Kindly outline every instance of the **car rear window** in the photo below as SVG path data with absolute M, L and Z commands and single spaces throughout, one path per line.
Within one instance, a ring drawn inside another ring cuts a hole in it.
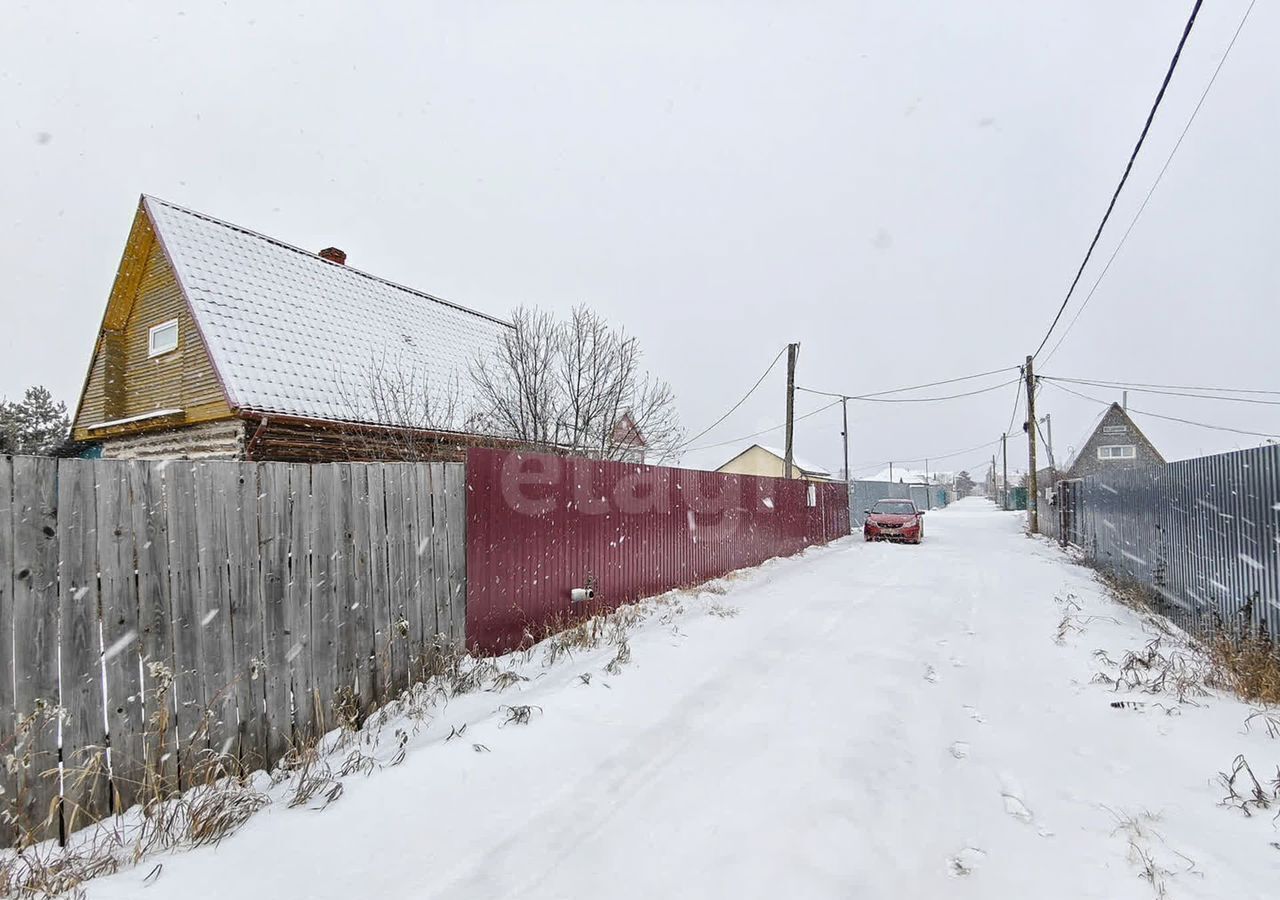
M 915 514 L 917 510 L 911 501 L 904 501 L 882 500 L 875 503 L 872 508 L 873 513 L 896 515 L 911 515 Z

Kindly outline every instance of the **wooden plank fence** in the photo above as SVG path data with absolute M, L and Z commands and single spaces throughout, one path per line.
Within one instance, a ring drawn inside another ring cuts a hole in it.
M 211 760 L 252 769 L 272 766 L 292 747 L 351 719 L 360 720 L 419 676 L 439 635 L 459 647 L 465 642 L 465 481 L 462 463 L 288 464 L 284 463 L 82 460 L 0 457 L 0 761 L 0 803 L 9 814 L 0 825 L 0 846 L 58 837 L 143 799 L 197 784 Z

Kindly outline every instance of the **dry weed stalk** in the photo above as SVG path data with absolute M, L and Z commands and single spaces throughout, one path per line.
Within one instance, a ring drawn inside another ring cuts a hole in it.
M 1267 736 L 1271 738 L 1280 738 L 1280 717 L 1273 711 L 1264 707 L 1253 711 L 1245 720 L 1245 730 L 1250 731 L 1255 719 L 1259 719 L 1265 729 Z
M 1153 851 L 1155 841 L 1187 864 L 1183 872 L 1196 873 L 1196 867 L 1194 860 L 1170 846 L 1165 839 L 1152 825 L 1160 820 L 1159 815 L 1146 811 L 1133 815 L 1118 812 L 1108 807 L 1104 807 L 1115 819 L 1117 824 L 1111 835 L 1124 834 L 1127 840 L 1129 861 L 1137 867 L 1139 876 L 1150 884 L 1155 896 L 1159 900 L 1168 896 L 1168 881 L 1175 876 L 1174 872 L 1160 863 Z
M 1252 816 L 1254 810 L 1267 810 L 1280 799 L 1280 767 L 1277 768 L 1277 774 L 1268 787 L 1263 787 L 1242 753 L 1235 758 L 1230 773 L 1219 772 L 1219 780 L 1227 792 L 1226 796 L 1220 801 L 1221 805 L 1238 808 L 1247 816 Z
M 530 722 L 534 711 L 541 713 L 542 711 L 541 707 L 529 705 L 503 706 L 507 713 L 506 717 L 500 727 L 510 724 L 526 725 Z

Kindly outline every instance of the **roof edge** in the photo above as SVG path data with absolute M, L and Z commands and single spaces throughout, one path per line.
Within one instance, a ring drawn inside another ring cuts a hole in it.
M 191 299 L 191 293 L 180 268 L 175 262 L 164 235 L 151 208 L 151 202 L 165 203 L 149 195 L 142 194 L 141 205 L 150 223 L 152 231 L 179 288 L 188 313 L 191 318 L 224 397 L 233 414 L 239 410 L 238 399 L 223 371 L 216 353 L 204 330 L 200 317 Z

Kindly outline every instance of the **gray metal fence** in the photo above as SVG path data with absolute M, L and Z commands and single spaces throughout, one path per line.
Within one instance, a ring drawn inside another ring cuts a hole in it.
M 874 481 L 851 481 L 849 495 L 851 523 L 854 527 L 860 526 L 865 519 L 864 510 L 869 508 L 875 501 L 883 499 L 911 499 L 919 509 L 935 509 L 947 505 L 948 492 L 940 485 L 909 484 L 898 482 Z
M 1216 615 L 1224 622 L 1251 625 L 1264 623 L 1273 636 L 1280 627 L 1280 445 L 1269 446 L 1171 463 L 1164 466 L 1121 470 L 1057 484 L 1053 507 L 1041 511 L 1042 528 L 1046 521 L 1064 542 L 1075 544 L 1102 567 L 1145 583 L 1196 621 Z

